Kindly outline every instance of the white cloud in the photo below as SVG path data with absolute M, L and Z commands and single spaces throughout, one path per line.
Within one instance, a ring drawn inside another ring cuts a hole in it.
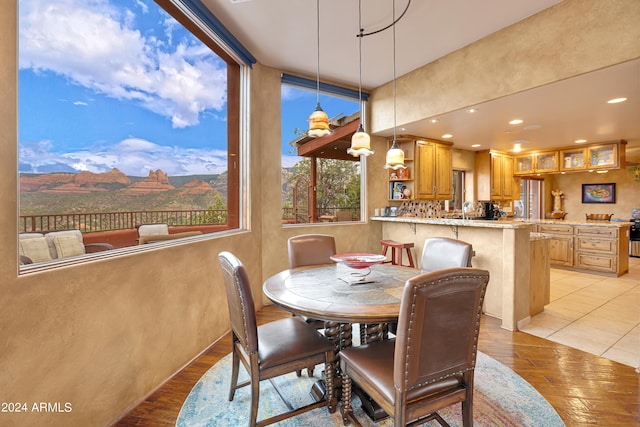
M 206 110 L 222 110 L 226 103 L 226 72 L 221 61 L 210 50 L 199 43 L 191 45 L 183 42 L 174 48 L 152 36 L 145 37 L 140 31 L 132 26 L 135 21 L 135 12 L 131 10 L 119 10 L 109 5 L 108 0 L 20 0 L 20 21 L 19 60 L 20 68 L 30 68 L 36 70 L 49 70 L 64 76 L 77 84 L 118 99 L 135 101 L 144 107 L 171 120 L 173 127 L 177 128 L 199 124 L 199 115 Z M 148 13 L 145 4 L 137 0 L 134 4 L 144 13 Z M 163 26 L 165 33 L 175 27 L 165 22 Z
M 21 167 L 20 172 L 40 172 L 49 171 L 50 165 L 56 165 L 57 170 L 66 170 L 62 165 L 68 166 L 69 170 L 86 171 L 97 173 L 108 171 L 115 167 L 127 175 L 132 176 L 147 176 L 150 169 L 161 169 L 170 176 L 200 174 L 214 174 L 221 173 L 227 170 L 227 152 L 222 150 L 186 149 L 179 147 L 169 147 L 156 144 L 150 141 L 138 138 L 128 138 L 112 146 L 91 149 L 61 154 L 56 153 L 50 141 L 42 141 L 34 143 L 24 142 L 20 143 L 19 154 Z

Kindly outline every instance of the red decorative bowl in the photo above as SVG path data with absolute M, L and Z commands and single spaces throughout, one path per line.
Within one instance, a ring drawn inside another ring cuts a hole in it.
M 344 264 L 349 267 L 357 269 L 364 269 L 376 264 L 382 263 L 387 258 L 383 255 L 376 254 L 358 253 L 351 253 L 347 254 L 339 254 L 329 257 L 335 262 Z

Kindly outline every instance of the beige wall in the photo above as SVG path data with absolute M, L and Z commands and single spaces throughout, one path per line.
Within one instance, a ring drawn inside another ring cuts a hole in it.
M 632 208 L 640 208 L 640 181 L 634 181 L 634 176 L 628 169 L 615 170 L 602 174 L 584 172 L 561 175 L 553 175 L 546 190 L 559 189 L 564 193 L 563 209 L 568 212 L 566 220 L 585 220 L 585 213 L 597 213 L 614 214 L 613 219 L 630 220 Z M 616 204 L 583 204 L 581 196 L 582 184 L 593 184 L 596 183 L 616 183 Z M 553 207 L 552 203 L 548 206 Z
M 566 0 L 554 6 L 422 67 L 397 79 L 397 116 L 398 126 L 481 103 L 561 80 L 640 57 L 640 26 L 637 21 L 640 14 L 640 0 Z M 370 124 L 373 133 L 393 128 L 393 115 L 385 113 L 393 109 L 393 84 L 389 83 L 372 91 L 370 101 L 372 112 Z M 432 43 L 439 42 L 436 36 Z
M 226 303 L 216 256 L 222 249 L 234 252 L 246 263 L 257 294 L 264 278 L 286 267 L 286 239 L 295 234 L 314 232 L 334 234 L 339 251 L 379 251 L 380 224 L 330 225 L 282 228 L 280 224 L 280 90 L 279 71 L 256 65 L 251 74 L 251 133 L 248 231 L 198 242 L 107 259 L 35 274 L 17 276 L 17 219 L 16 0 L 6 2 L 0 10 L 0 147 L 0 218 L 0 293 L 0 328 L 3 332 L 0 348 L 0 400 L 23 402 L 72 402 L 73 411 L 65 414 L 1 414 L 1 425 L 101 426 L 115 420 L 228 330 Z M 520 27 L 510 28 L 401 79 L 398 98 L 411 97 L 398 103 L 400 123 L 413 120 L 410 111 L 429 116 L 619 62 L 637 55 L 638 45 L 628 46 L 628 37 L 637 37 L 637 24 L 629 22 L 628 8 L 638 8 L 636 0 L 570 1 L 530 19 Z M 367 158 L 367 216 L 377 207 L 386 206 L 386 174 L 383 169 L 385 141 L 374 137 L 375 156 Z M 384 109 L 385 87 L 373 93 L 372 112 Z M 374 113 L 370 121 L 374 128 L 383 129 L 385 113 Z M 531 51 L 533 35 L 555 43 Z M 503 70 L 506 60 L 520 64 L 516 72 Z M 504 87 L 486 83 L 498 73 Z M 559 70 L 547 63 L 563 63 Z M 533 31 L 540 24 L 544 31 Z

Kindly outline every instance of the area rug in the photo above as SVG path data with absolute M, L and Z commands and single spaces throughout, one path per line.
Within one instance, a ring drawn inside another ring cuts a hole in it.
M 494 426 L 514 426 L 549 427 L 564 426 L 562 420 L 550 404 L 527 382 L 506 366 L 482 353 L 478 353 L 475 377 L 474 402 L 474 423 L 475 427 Z M 228 401 L 231 366 L 231 355 L 227 355 L 209 370 L 195 385 L 182 407 L 176 423 L 176 427 L 215 427 L 248 425 L 250 402 L 250 391 L 247 386 L 237 390 L 233 402 Z M 295 408 L 311 401 L 310 391 L 312 384 L 319 380 L 323 368 L 319 365 L 314 372 L 314 377 L 308 378 L 306 371 L 300 379 L 293 373 L 276 379 L 279 388 Z M 333 414 L 328 414 L 327 407 L 322 407 L 272 425 L 281 427 L 288 426 L 323 427 L 343 425 L 339 409 Z M 258 420 L 286 411 L 286 407 L 269 381 L 261 381 Z M 354 394 L 352 404 L 355 415 L 365 427 L 393 427 L 393 421 L 388 418 L 377 423 L 370 420 L 360 407 L 360 402 Z M 438 413 L 453 427 L 461 426 L 461 405 L 457 404 Z M 241 364 L 240 381 L 249 378 Z M 423 426 L 440 426 L 436 421 L 430 421 Z

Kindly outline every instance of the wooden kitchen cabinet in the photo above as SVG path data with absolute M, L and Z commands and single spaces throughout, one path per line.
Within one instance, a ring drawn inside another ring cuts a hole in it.
M 514 161 L 512 156 L 497 152 L 485 150 L 476 153 L 476 184 L 478 200 L 485 201 L 511 201 L 518 192 L 519 188 L 517 179 L 514 175 Z
M 560 150 L 560 171 L 566 172 L 567 171 L 576 171 L 585 170 L 586 168 L 587 148 L 577 148 L 575 149 L 568 149 Z
M 607 226 L 577 225 L 565 224 L 537 224 L 537 232 L 551 234 L 549 253 L 551 265 L 556 266 L 570 267 L 577 270 L 585 270 L 619 276 L 628 272 L 628 236 L 617 227 Z
M 536 173 L 550 173 L 559 171 L 558 160 L 558 151 L 548 152 L 536 153 Z
M 532 153 L 528 154 L 514 156 L 515 167 L 514 174 L 521 174 L 525 175 L 527 174 L 531 174 L 535 172 L 535 165 L 534 163 L 535 159 L 535 155 Z
M 619 229 L 610 227 L 586 226 L 575 226 L 574 230 L 575 246 L 575 255 L 574 266 L 578 268 L 609 273 L 622 274 L 628 270 L 627 241 L 619 238 Z
M 550 241 L 549 251 L 550 265 L 573 266 L 573 242 L 574 238 L 573 233 L 573 226 L 569 225 L 555 224 L 538 224 L 537 228 L 540 233 L 550 234 L 553 236 Z
M 417 199 L 448 200 L 452 198 L 452 162 L 451 145 L 447 143 L 431 140 L 419 139 L 415 141 L 415 164 L 416 174 L 415 178 Z
M 587 167 L 590 169 L 609 169 L 615 167 L 619 167 L 621 164 L 624 165 L 625 158 L 621 159 L 618 153 L 618 143 L 612 143 L 610 144 L 606 144 L 588 147 L 588 163 Z

